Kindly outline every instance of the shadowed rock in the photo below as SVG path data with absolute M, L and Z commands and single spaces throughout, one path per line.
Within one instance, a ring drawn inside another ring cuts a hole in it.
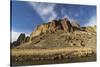
M 20 45 L 21 44 L 28 42 L 29 42 L 30 37 L 29 36 L 25 37 L 25 33 L 21 33 L 16 41 L 15 41 L 11 43 L 11 47 L 15 47 Z
M 21 33 L 18 38 L 17 41 L 18 42 L 21 44 L 22 43 L 24 43 L 25 35 L 25 33 Z

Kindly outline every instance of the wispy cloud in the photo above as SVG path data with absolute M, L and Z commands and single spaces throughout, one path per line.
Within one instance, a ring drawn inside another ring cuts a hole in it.
M 36 11 L 41 17 L 44 21 L 50 21 L 57 18 L 57 15 L 54 10 L 55 4 L 51 3 L 53 4 L 45 3 L 33 2 L 29 2 L 29 3 L 33 8 L 33 9 L 37 10 Z
M 22 32 L 20 32 L 12 31 L 11 34 L 11 42 L 16 41 L 19 36 Z M 30 34 L 29 33 L 25 33 L 25 36 L 29 36 Z
M 84 23 L 84 26 L 92 26 L 96 25 L 97 21 L 96 16 L 92 16 L 88 21 L 85 25 Z

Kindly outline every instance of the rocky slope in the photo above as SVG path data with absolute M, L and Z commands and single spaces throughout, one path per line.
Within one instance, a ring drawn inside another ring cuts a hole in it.
M 42 25 L 38 25 L 34 31 L 30 34 L 30 37 L 25 37 L 24 33 L 23 35 L 21 34 L 18 39 L 19 40 L 15 41 L 15 45 L 17 41 L 18 44 L 16 45 L 20 45 L 14 48 L 56 48 L 71 47 L 91 47 L 95 48 L 96 46 L 96 26 L 92 27 L 91 26 L 85 27 L 79 27 L 81 26 L 77 23 L 73 23 L 75 22 L 71 23 L 67 18 L 64 18 L 59 20 L 54 20 L 50 22 L 41 24 Z M 12 46 L 14 43 L 13 41 L 13 43 Z
M 25 36 L 25 33 L 21 33 L 18 38 L 17 40 L 12 43 L 11 44 L 11 48 L 18 46 L 21 44 L 28 42 L 29 42 L 30 38 L 29 36 Z
M 36 31 L 33 31 L 30 37 L 30 39 L 31 39 L 36 36 L 41 35 L 41 34 L 49 32 L 49 33 L 53 33 L 57 30 L 64 30 L 66 32 L 72 31 L 72 26 L 70 22 L 67 18 L 63 18 L 65 19 L 55 20 L 54 20 L 50 22 L 42 24 L 38 26 L 37 27 L 35 30 Z

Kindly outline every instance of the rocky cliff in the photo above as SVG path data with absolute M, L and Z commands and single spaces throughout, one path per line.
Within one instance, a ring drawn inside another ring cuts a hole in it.
M 21 44 L 28 42 L 30 39 L 30 37 L 29 36 L 25 36 L 25 33 L 21 33 L 18 38 L 17 40 L 12 43 L 11 42 L 11 47 L 15 47 L 20 45 Z
M 47 32 L 52 33 L 53 33 L 58 30 L 63 30 L 65 32 L 70 32 L 76 29 L 76 27 L 78 31 L 79 27 L 77 23 L 75 27 L 75 24 L 72 23 L 71 25 L 71 22 L 66 18 L 62 18 L 64 19 L 54 20 L 53 21 L 46 23 L 42 24 L 36 27 L 35 31 L 33 31 L 30 37 L 30 39 L 34 38 L 36 36 L 40 35 L 44 33 L 49 33 Z
M 96 45 L 96 26 L 92 27 L 90 26 L 86 27 L 82 27 L 78 24 L 80 23 L 71 22 L 66 18 L 62 18 L 64 19 L 54 20 L 50 22 L 46 23 L 45 23 L 38 25 L 34 31 L 30 34 L 30 37 L 26 37 L 24 33 L 23 34 L 21 33 L 19 37 L 16 42 L 11 43 L 12 45 L 19 46 L 16 48 L 54 48 L 69 47 L 73 47 L 71 46 L 78 47 L 95 47 Z

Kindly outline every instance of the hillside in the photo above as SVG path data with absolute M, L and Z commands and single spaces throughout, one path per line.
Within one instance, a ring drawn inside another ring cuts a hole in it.
M 17 40 L 12 43 L 11 44 L 11 61 L 12 65 L 32 65 L 30 64 L 35 65 L 40 64 L 63 63 L 77 62 L 96 61 L 96 26 L 92 26 L 82 27 L 77 23 L 71 23 L 68 19 L 64 18 L 65 19 L 56 20 L 50 21 L 52 22 L 45 23 L 38 25 L 34 31 L 29 35 L 31 36 L 25 36 L 25 33 L 21 33 L 18 38 Z
M 27 36 L 26 38 L 24 33 L 21 33 L 21 34 L 17 40 L 18 41 L 13 42 L 12 44 L 14 48 L 28 48 L 26 49 L 31 48 L 56 48 L 71 47 L 94 47 L 95 49 L 96 45 L 96 26 L 92 27 L 90 26 L 86 27 L 82 27 L 77 23 L 73 23 L 75 22 L 71 23 L 67 18 L 62 18 L 64 19 L 54 20 L 50 22 L 46 23 L 44 23 L 42 24 L 37 26 L 35 30 L 30 34 L 30 37 Z

